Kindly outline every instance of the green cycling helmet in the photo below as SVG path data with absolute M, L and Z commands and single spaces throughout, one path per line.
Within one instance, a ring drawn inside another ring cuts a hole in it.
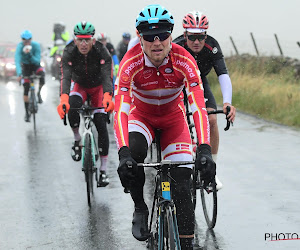
M 74 28 L 74 35 L 77 36 L 85 36 L 83 37 L 89 36 L 93 36 L 95 33 L 95 29 L 93 25 L 89 22 L 83 21 L 78 23 L 77 23 Z

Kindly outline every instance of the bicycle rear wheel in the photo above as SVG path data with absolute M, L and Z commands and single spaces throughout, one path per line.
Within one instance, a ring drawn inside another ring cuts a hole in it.
M 93 193 L 93 163 L 91 145 L 91 139 L 89 134 L 86 134 L 84 140 L 84 151 L 83 166 L 83 170 L 85 174 L 85 178 L 87 191 L 87 195 L 88 205 L 91 206 L 91 197 Z

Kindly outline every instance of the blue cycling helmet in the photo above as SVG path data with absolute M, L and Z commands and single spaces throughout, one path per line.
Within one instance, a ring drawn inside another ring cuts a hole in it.
M 31 39 L 32 37 L 32 33 L 28 30 L 24 30 L 21 34 L 21 38 L 27 40 Z
M 136 22 L 136 28 L 141 35 L 145 35 L 159 33 L 167 32 L 172 33 L 172 32 L 174 25 L 174 19 L 172 15 L 167 9 L 162 6 L 158 4 L 152 4 L 154 5 L 149 5 L 144 8 L 139 14 L 137 17 Z
M 122 35 L 122 37 L 129 40 L 131 37 L 130 33 L 126 32 L 125 31 Z

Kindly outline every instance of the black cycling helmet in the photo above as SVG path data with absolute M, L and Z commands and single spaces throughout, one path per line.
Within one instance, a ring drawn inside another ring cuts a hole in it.
M 74 28 L 74 35 L 78 37 L 90 37 L 94 36 L 95 32 L 95 28 L 94 27 L 90 22 L 83 21 L 78 23 L 77 23 Z

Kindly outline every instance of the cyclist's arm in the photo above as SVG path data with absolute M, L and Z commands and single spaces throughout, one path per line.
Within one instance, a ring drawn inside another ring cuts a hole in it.
M 103 93 L 107 92 L 112 93 L 112 60 L 108 50 L 107 50 L 105 46 L 102 45 L 101 50 L 102 59 L 100 61 L 104 60 L 104 64 L 102 64 L 101 71 L 101 81 L 103 88 Z
M 34 50 L 31 50 L 34 52 L 30 52 L 31 57 L 30 60 L 33 64 L 38 65 L 40 64 L 41 57 L 41 53 L 40 44 L 38 43 L 33 43 L 32 41 L 32 46 L 34 46 Z
M 119 72 L 115 82 L 115 107 L 114 124 L 115 138 L 117 145 L 118 149 L 124 146 L 129 147 L 129 143 L 128 122 L 128 118 L 131 102 L 131 96 L 132 98 L 131 90 L 132 92 L 131 85 L 131 74 L 127 75 L 124 71 L 124 65 L 127 62 L 123 60 L 125 63 L 121 63 Z
M 21 59 L 22 47 L 23 47 L 21 43 L 20 42 L 17 46 L 15 54 L 15 58 L 16 72 L 17 76 L 21 76 L 22 74 Z
M 62 62 L 62 68 L 61 87 L 61 94 L 69 94 L 70 92 L 71 83 L 72 71 L 72 67 L 71 58 L 69 53 L 66 48 L 63 53 Z

